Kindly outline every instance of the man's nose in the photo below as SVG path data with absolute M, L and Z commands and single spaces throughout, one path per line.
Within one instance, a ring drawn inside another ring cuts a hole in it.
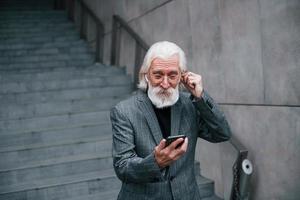
M 164 76 L 163 80 L 160 85 L 163 89 L 168 89 L 170 86 L 170 82 L 169 84 L 168 77 L 166 76 Z

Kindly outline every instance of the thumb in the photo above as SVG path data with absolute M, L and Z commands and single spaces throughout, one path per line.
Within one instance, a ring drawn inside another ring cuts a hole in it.
M 162 139 L 158 145 L 156 149 L 158 151 L 160 151 L 164 149 L 166 145 L 166 140 L 164 139 Z

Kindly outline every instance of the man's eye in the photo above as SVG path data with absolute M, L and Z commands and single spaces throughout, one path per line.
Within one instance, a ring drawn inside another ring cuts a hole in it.
M 173 80 L 177 78 L 177 75 L 173 75 L 169 76 L 169 78 Z
M 158 75 L 155 75 L 156 80 L 157 79 L 161 79 L 162 76 Z

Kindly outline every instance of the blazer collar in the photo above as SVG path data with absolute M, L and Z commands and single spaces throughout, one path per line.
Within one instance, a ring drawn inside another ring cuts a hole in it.
M 163 139 L 162 134 L 157 118 L 153 109 L 151 101 L 148 97 L 146 92 L 140 91 L 139 90 L 137 97 L 137 99 L 140 103 L 138 105 L 145 117 L 150 128 L 152 134 L 157 145 L 159 144 L 159 142 Z M 171 131 L 170 135 L 176 135 L 181 134 L 183 133 L 179 133 L 180 122 L 182 106 L 181 105 L 181 101 L 180 96 L 178 100 L 171 108 Z

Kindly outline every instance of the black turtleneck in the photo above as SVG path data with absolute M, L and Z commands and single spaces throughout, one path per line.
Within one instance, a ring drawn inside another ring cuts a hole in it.
M 171 107 L 159 108 L 157 108 L 153 105 L 152 104 L 155 113 L 158 120 L 161 131 L 163 135 L 163 138 L 167 138 L 171 133 Z

